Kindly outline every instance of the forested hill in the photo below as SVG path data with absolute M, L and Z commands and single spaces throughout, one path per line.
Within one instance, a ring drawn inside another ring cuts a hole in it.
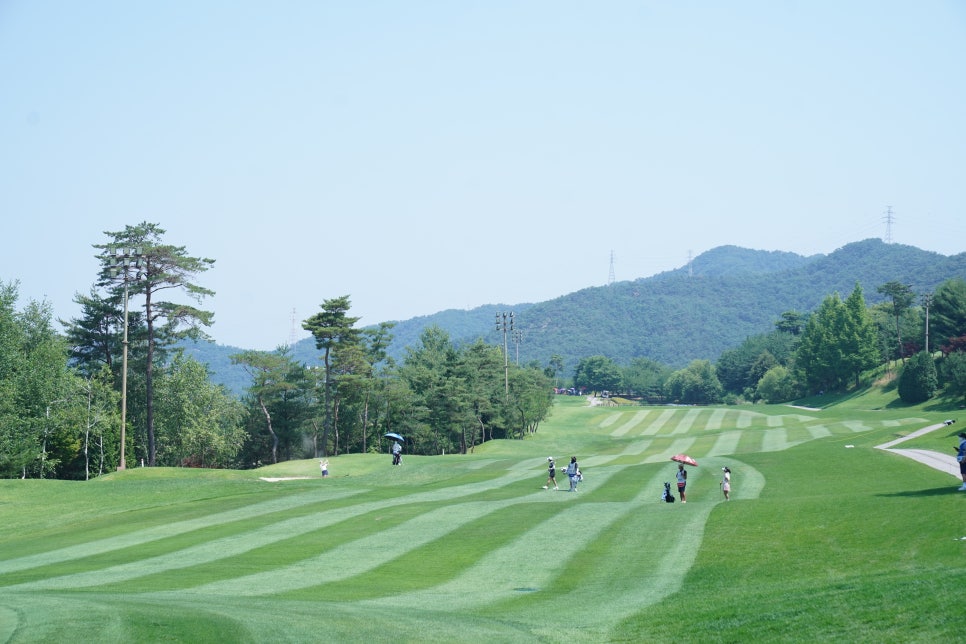
M 509 336 L 510 360 L 525 363 L 535 360 L 544 366 L 555 353 L 563 357 L 568 373 L 580 358 L 601 354 L 623 364 L 636 357 L 647 357 L 679 369 L 694 359 L 716 360 L 724 350 L 738 346 L 746 337 L 771 331 L 782 313 L 791 309 L 804 313 L 817 309 L 824 297 L 836 291 L 845 299 L 859 283 L 868 305 L 883 301 L 876 288 L 892 280 L 908 284 L 918 294 L 929 292 L 946 279 L 957 277 L 966 279 L 966 253 L 946 256 L 908 246 L 871 239 L 846 245 L 830 254 L 806 257 L 786 252 L 752 250 L 726 245 L 703 253 L 683 267 L 646 278 L 583 289 L 539 304 L 483 305 L 470 311 L 449 310 L 396 323 L 390 354 L 401 360 L 407 347 L 416 343 L 423 329 L 435 324 L 447 331 L 455 342 L 471 342 L 481 337 L 489 343 L 502 345 L 503 337 L 494 326 L 495 312 L 511 310 L 515 312 L 515 328 L 522 337 L 518 347 Z M 311 365 L 320 357 L 311 338 L 295 345 L 295 357 Z M 206 346 L 198 346 L 194 356 L 205 362 Z M 215 373 L 222 370 L 209 360 Z

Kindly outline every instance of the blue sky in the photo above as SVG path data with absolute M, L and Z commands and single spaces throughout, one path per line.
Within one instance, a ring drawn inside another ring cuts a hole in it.
M 271 349 L 290 340 L 293 325 L 317 312 L 323 300 L 348 294 L 364 324 L 484 305 L 542 301 L 608 281 L 613 253 L 616 280 L 630 280 L 686 265 L 688 258 L 723 244 L 815 255 L 873 236 L 949 255 L 966 250 L 966 2 L 954 1 L 423 2 L 59 1 L 4 0 L 0 2 L 0 211 L 4 219 L 0 282 L 19 281 L 21 301 L 48 299 L 57 318 L 75 317 L 74 293 L 88 293 L 96 277 L 95 248 L 109 232 L 147 220 L 167 230 L 166 240 L 217 263 L 196 281 L 217 292 L 204 306 L 215 311 L 214 340 L 243 348 Z

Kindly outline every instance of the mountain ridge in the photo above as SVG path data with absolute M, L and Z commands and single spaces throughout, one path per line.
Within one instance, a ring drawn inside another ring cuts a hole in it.
M 540 303 L 486 304 L 467 310 L 449 309 L 396 322 L 388 355 L 401 361 L 407 347 L 418 343 L 422 331 L 435 324 L 447 332 L 457 345 L 479 339 L 502 346 L 503 336 L 493 323 L 496 312 L 513 310 L 516 333 L 507 338 L 510 361 L 546 365 L 554 354 L 562 357 L 568 374 L 581 358 L 603 354 L 622 364 L 643 356 L 679 369 L 695 359 L 716 360 L 724 350 L 736 347 L 748 337 L 771 331 L 783 312 L 791 310 L 806 313 L 816 309 L 827 295 L 838 292 L 844 299 L 859 284 L 869 305 L 885 300 L 875 289 L 891 280 L 908 284 L 916 294 L 926 293 L 953 276 L 966 279 L 966 253 L 949 256 L 908 246 L 869 239 L 846 245 L 826 255 L 803 256 L 784 251 L 751 250 L 735 246 L 720 246 L 701 254 L 682 267 L 647 277 L 577 290 Z M 239 381 L 225 370 L 232 368 L 228 356 L 243 349 L 196 342 L 188 351 L 211 369 L 214 379 L 238 393 Z M 321 357 L 310 337 L 291 346 L 293 358 L 312 365 Z

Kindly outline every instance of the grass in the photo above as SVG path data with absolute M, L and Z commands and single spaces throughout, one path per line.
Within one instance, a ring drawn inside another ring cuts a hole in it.
M 496 441 L 463 456 L 405 457 L 402 467 L 391 467 L 388 455 L 351 455 L 330 459 L 330 478 L 322 480 L 314 459 L 241 472 L 151 468 L 116 473 L 88 482 L 0 480 L 0 642 L 44 642 L 77 637 L 94 642 L 300 642 L 312 640 L 426 642 L 564 642 L 796 641 L 915 642 L 959 639 L 958 591 L 965 581 L 962 503 L 954 478 L 873 446 L 947 419 L 955 407 L 898 405 L 881 389 L 802 401 L 802 407 L 590 407 L 580 398 L 560 396 L 551 417 L 526 441 Z M 547 455 L 563 463 L 576 454 L 587 479 L 576 494 L 543 490 Z M 689 472 L 688 504 L 658 502 L 664 481 L 673 481 L 672 453 L 688 452 L 701 464 Z M 949 451 L 958 423 L 903 444 Z M 725 503 L 718 487 L 721 466 L 733 469 L 733 500 Z

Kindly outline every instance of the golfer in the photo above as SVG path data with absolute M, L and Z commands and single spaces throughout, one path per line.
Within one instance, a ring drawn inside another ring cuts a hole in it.
M 722 467 L 723 475 L 722 480 L 720 485 L 726 500 L 730 500 L 731 482 L 731 470 L 727 467 Z
M 678 492 L 682 503 L 686 503 L 686 499 L 685 492 L 687 480 L 687 474 L 683 464 L 678 464 L 678 471 L 676 475 Z
M 394 441 L 392 448 L 392 465 L 401 465 L 401 454 L 402 446 L 398 441 Z
M 543 486 L 543 489 L 549 489 L 549 487 L 552 483 L 554 491 L 559 489 L 556 482 L 555 477 L 555 465 L 553 457 L 548 457 L 548 477 L 547 484 Z
M 961 475 L 964 484 L 958 489 L 961 491 L 966 491 L 966 432 L 962 432 L 958 434 L 960 441 L 957 450 L 957 461 L 959 462 Z
M 572 456 L 571 460 L 566 470 L 568 476 L 570 481 L 570 492 L 577 492 L 577 485 L 579 481 L 579 469 L 576 457 Z
M 320 463 L 321 475 L 323 478 L 328 477 L 328 460 L 321 460 Z

